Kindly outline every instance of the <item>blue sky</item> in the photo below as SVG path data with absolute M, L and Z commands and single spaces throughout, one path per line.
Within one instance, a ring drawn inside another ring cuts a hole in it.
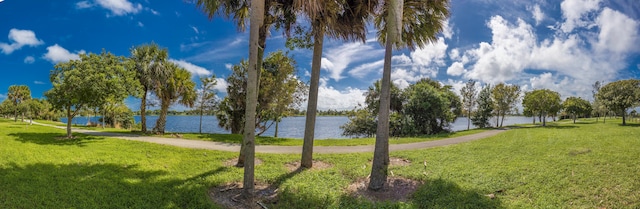
M 542 0 L 520 1 L 494 0 L 451 0 L 451 17 L 437 42 L 416 51 L 401 50 L 394 53 L 392 80 L 402 88 L 422 78 L 433 78 L 444 84 L 451 85 L 458 91 L 466 80 L 473 79 L 485 84 L 503 82 L 520 85 L 525 90 L 547 88 L 560 92 L 563 97 L 576 96 L 591 99 L 591 85 L 596 81 L 610 81 L 640 77 L 640 2 L 636 0 Z M 189 1 L 109 0 L 60 0 L 54 1 L 0 0 L 0 99 L 4 99 L 9 85 L 30 85 L 33 97 L 39 98 L 50 88 L 49 73 L 55 63 L 76 59 L 79 53 L 99 53 L 104 49 L 118 55 L 128 56 L 131 47 L 152 41 L 168 49 L 171 59 L 191 72 L 194 79 L 214 73 L 220 79 L 218 87 L 222 97 L 226 87 L 222 79 L 231 74 L 227 67 L 247 57 L 248 33 L 238 31 L 233 23 L 220 16 L 210 20 Z M 332 40 L 325 41 L 319 98 L 319 109 L 350 109 L 364 101 L 363 92 L 376 80 L 380 78 L 384 51 L 375 38 L 375 28 L 370 28 L 366 43 L 355 43 Z M 308 82 L 312 50 L 298 49 L 290 52 L 298 62 L 298 77 Z M 267 44 L 267 51 L 285 50 L 282 32 L 272 31 Z M 138 109 L 135 98 L 126 100 L 132 109 Z

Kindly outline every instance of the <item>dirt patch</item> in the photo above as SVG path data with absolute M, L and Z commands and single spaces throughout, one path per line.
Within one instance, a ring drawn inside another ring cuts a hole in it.
M 418 181 L 400 177 L 388 177 L 387 182 L 381 190 L 377 191 L 371 191 L 367 189 L 369 181 L 369 179 L 362 179 L 357 181 L 353 183 L 347 187 L 347 192 L 354 196 L 361 197 L 368 199 L 368 200 L 377 202 L 380 201 L 386 201 L 403 202 L 408 200 L 411 195 L 415 192 L 422 183 Z
M 254 187 L 254 198 L 250 200 L 242 197 L 242 183 L 233 183 L 215 187 L 210 189 L 208 193 L 212 201 L 221 206 L 225 208 L 236 209 L 261 209 L 266 208 L 266 206 L 277 202 L 277 193 L 278 189 L 274 187 L 270 186 L 266 184 L 257 183 Z
M 234 159 L 230 159 L 223 162 L 223 166 L 228 166 L 226 167 L 232 166 L 236 166 L 237 162 L 238 162 L 238 158 L 232 158 Z M 257 158 L 255 158 L 254 161 L 254 166 L 256 166 L 261 164 L 264 162 L 261 159 Z
M 411 163 L 411 161 L 407 159 L 400 158 L 394 157 L 390 157 L 390 166 L 409 166 Z
M 330 164 L 322 161 L 317 160 L 313 160 L 313 164 L 311 170 L 321 170 L 329 168 L 331 168 L 333 165 Z M 293 172 L 299 169 L 301 164 L 301 162 L 299 161 L 293 161 L 295 162 L 286 163 L 285 166 L 289 172 Z

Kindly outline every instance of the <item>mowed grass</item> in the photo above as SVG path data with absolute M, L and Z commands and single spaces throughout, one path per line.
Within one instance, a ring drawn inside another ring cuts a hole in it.
M 412 162 L 409 166 L 391 167 L 393 175 L 424 182 L 407 202 L 373 202 L 350 195 L 345 191 L 349 184 L 368 175 L 370 171 L 371 153 L 362 154 L 314 155 L 314 159 L 333 164 L 331 168 L 289 173 L 284 164 L 299 160 L 299 155 L 257 154 L 264 162 L 256 167 L 256 181 L 279 185 L 279 201 L 268 208 L 636 208 L 640 207 L 640 166 L 637 162 L 640 151 L 640 128 L 636 125 L 620 126 L 620 121 L 608 120 L 606 124 L 587 121 L 576 124 L 562 122 L 545 127 L 517 128 L 486 139 L 444 147 L 390 153 L 394 157 L 406 158 Z M 219 208 L 206 197 L 209 188 L 231 182 L 241 182 L 242 169 L 223 165 L 224 161 L 237 157 L 237 153 L 178 148 L 154 144 L 99 137 L 81 136 L 73 140 L 58 139 L 65 131 L 49 127 L 29 126 L 0 119 L 0 208 Z M 490 199 L 487 194 L 495 194 L 496 199 Z

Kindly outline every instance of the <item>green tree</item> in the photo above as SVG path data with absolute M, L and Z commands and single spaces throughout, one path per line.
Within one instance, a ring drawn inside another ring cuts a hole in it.
M 360 108 L 362 109 L 355 109 L 350 112 L 347 117 L 348 117 L 350 121 L 340 126 L 343 131 L 343 136 L 356 137 L 370 137 L 375 135 L 377 126 L 376 115 L 372 112 L 366 109 Z
M 438 83 L 430 80 L 422 80 L 411 86 L 406 90 L 408 100 L 405 109 L 405 113 L 411 118 L 417 129 L 416 135 L 427 135 L 439 133 L 446 130 L 450 123 L 454 122 L 461 109 L 461 103 L 459 97 L 452 91 L 450 86 L 442 86 Z
M 425 1 L 421 0 L 385 0 L 380 13 L 376 14 L 375 25 L 378 30 L 378 39 L 381 43 L 385 43 L 385 55 L 381 88 L 380 107 L 378 117 L 378 126 L 376 136 L 376 141 L 373 164 L 368 189 L 376 191 L 382 188 L 386 182 L 389 160 L 388 142 L 390 127 L 389 129 L 390 111 L 390 90 L 391 61 L 393 47 L 400 48 L 408 47 L 412 50 L 415 46 L 424 47 L 428 43 L 437 41 L 436 35 L 442 31 L 444 23 L 449 15 L 448 5 L 450 1 L 446 0 Z
M 577 116 L 580 115 L 584 116 L 590 114 L 592 110 L 591 104 L 589 103 L 590 102 L 579 97 L 568 97 L 562 104 L 564 111 L 572 116 L 573 122 L 575 125 Z
M 494 110 L 496 118 L 496 127 L 502 127 L 504 120 L 505 116 L 513 111 L 518 100 L 520 93 L 520 87 L 516 85 L 509 85 L 502 83 L 500 83 L 492 88 L 492 99 L 494 103 Z
M 463 106 L 464 108 L 467 112 L 466 117 L 467 115 L 468 125 L 467 130 L 471 129 L 470 128 L 471 120 L 471 113 L 476 103 L 476 96 L 477 92 L 476 87 L 476 81 L 472 80 L 469 80 L 461 90 L 460 93 L 461 93 Z
M 1 103 L 0 104 L 0 115 L 7 117 L 9 117 L 10 114 L 11 116 L 14 112 L 15 105 L 13 103 L 10 99 L 6 99 Z
M 471 119 L 474 125 L 475 126 L 481 128 L 490 127 L 491 125 L 489 121 L 493 114 L 493 101 L 491 95 L 492 89 L 490 85 L 487 85 L 481 89 L 478 95 L 477 104 L 477 109 L 475 113 Z
M 312 60 L 310 84 L 307 107 L 303 147 L 301 159 L 301 168 L 311 168 L 313 163 L 313 143 L 315 131 L 315 123 L 317 111 L 319 81 L 320 75 L 323 46 L 325 35 L 329 37 L 339 38 L 345 40 L 359 40 L 364 42 L 366 38 L 366 26 L 367 20 L 376 5 L 375 0 L 346 1 L 342 0 L 294 0 L 294 8 L 298 9 L 309 19 L 311 27 L 311 36 L 313 36 L 313 53 Z
M 601 115 L 604 115 L 603 122 L 606 122 L 606 115 L 609 111 L 602 101 L 598 99 L 597 95 L 600 90 L 604 84 L 605 83 L 601 81 L 597 81 L 591 86 L 593 87 L 592 92 L 593 102 L 592 104 L 593 114 L 596 115 L 596 121 L 597 123 Z
M 81 54 L 79 60 L 72 60 L 56 64 L 50 75 L 50 79 L 54 87 L 46 92 L 45 95 L 54 108 L 64 110 L 67 118 L 67 137 L 72 138 L 71 127 L 71 122 L 78 112 L 85 107 L 98 107 L 107 102 L 107 99 L 122 100 L 133 93 L 138 86 L 138 83 L 134 81 L 135 72 L 125 68 L 125 63 L 126 59 L 103 51 L 100 55 L 94 54 Z
M 169 77 L 165 80 L 161 82 L 156 91 L 157 96 L 161 102 L 161 111 L 153 131 L 157 133 L 164 133 L 165 131 L 167 111 L 171 105 L 177 102 L 188 107 L 193 107 L 197 96 L 195 89 L 195 84 L 191 79 L 191 73 L 184 69 L 173 63 L 165 63 L 166 68 L 169 72 Z
M 212 77 L 206 77 L 200 78 L 200 87 L 198 90 L 198 95 L 196 104 L 196 108 L 199 113 L 200 117 L 199 126 L 199 133 L 202 133 L 202 123 L 203 115 L 207 112 L 214 110 L 217 105 L 216 96 L 215 85 L 216 87 L 217 81 L 215 75 L 210 76 Z
M 12 85 L 11 87 L 10 85 L 7 95 L 7 99 L 11 100 L 13 104 L 14 116 L 14 122 L 17 122 L 18 117 L 18 113 L 22 113 L 22 121 L 24 121 L 24 116 L 25 110 L 29 109 L 27 108 L 23 108 L 26 107 L 22 104 L 31 99 L 31 92 L 28 86 L 24 85 Z
M 130 50 L 130 58 L 133 63 L 136 74 L 136 79 L 139 81 L 141 89 L 140 95 L 141 99 L 140 112 L 141 132 L 147 132 L 146 117 L 147 98 L 150 93 L 157 90 L 161 82 L 165 81 L 169 76 L 169 71 L 165 64 L 168 58 L 168 54 L 167 49 L 161 47 L 154 43 L 136 46 Z
M 531 113 L 531 115 L 540 117 L 543 126 L 546 126 L 546 118 L 550 115 L 557 113 L 562 107 L 561 102 L 560 94 L 554 91 L 547 89 L 540 89 L 539 90 L 535 90 L 526 93 L 523 99 L 522 104 L 526 112 Z
M 640 99 L 640 80 L 632 79 L 622 80 L 609 83 L 603 86 L 597 94 L 597 99 L 601 101 L 607 109 L 612 111 L 622 116 L 623 121 L 622 124 L 626 126 L 626 113 L 628 109 L 637 106 Z

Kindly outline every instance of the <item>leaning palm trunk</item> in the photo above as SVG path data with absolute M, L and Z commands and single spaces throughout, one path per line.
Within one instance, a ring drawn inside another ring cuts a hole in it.
M 253 0 L 251 4 L 250 31 L 249 54 L 249 64 L 247 84 L 245 123 L 243 139 L 244 148 L 240 151 L 245 153 L 244 161 L 243 192 L 243 196 L 252 200 L 254 187 L 254 170 L 255 148 L 255 122 L 257 102 L 258 86 L 258 71 L 260 70 L 260 66 L 258 66 L 258 58 L 259 48 L 258 43 L 260 26 L 263 24 L 264 14 L 264 10 L 265 0 Z
M 301 162 L 301 167 L 306 168 L 311 168 L 313 163 L 312 160 L 314 135 L 316 118 L 318 97 L 319 80 L 320 74 L 321 61 L 323 46 L 323 42 L 324 34 L 323 27 L 315 27 L 320 31 L 317 31 L 314 37 L 314 46 L 312 64 L 312 69 L 307 110 L 306 116 L 304 138 L 302 155 Z
M 153 130 L 157 133 L 163 134 L 165 133 L 166 119 L 168 109 L 171 103 L 169 100 L 170 99 L 162 99 L 161 104 L 161 111 L 155 126 Z
M 387 180 L 387 175 L 389 163 L 389 128 L 390 94 L 390 88 L 391 62 L 394 43 L 399 41 L 401 37 L 402 27 L 403 0 L 389 0 L 388 2 L 389 10 L 387 18 L 387 36 L 385 50 L 385 54 L 383 70 L 383 77 L 381 83 L 381 89 L 378 121 L 375 146 L 373 162 L 372 164 L 371 177 L 368 188 L 375 191 L 382 189 Z

